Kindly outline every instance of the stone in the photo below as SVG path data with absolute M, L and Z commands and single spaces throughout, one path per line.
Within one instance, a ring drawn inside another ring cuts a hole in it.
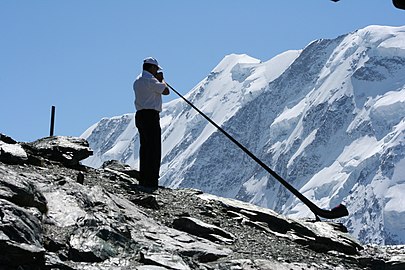
M 130 170 L 131 168 L 130 166 L 122 163 L 116 160 L 110 160 L 106 161 L 102 164 L 101 168 L 104 169 L 108 168 L 113 170 L 121 172 L 126 170 Z
M 45 251 L 41 244 L 42 238 L 41 239 L 42 231 L 41 220 L 35 215 L 29 211 L 3 199 L 0 199 L 0 217 L 1 221 L 0 226 L 0 265 L 10 267 L 7 269 L 17 269 L 18 266 L 25 265 L 39 265 L 43 264 Z
M 136 267 L 136 270 L 167 270 L 168 268 L 160 266 L 148 265 L 144 265 Z
M 8 136 L 1 133 L 0 134 L 0 141 L 1 141 L 8 144 L 16 144 L 17 142 L 15 140 Z
M 0 269 L 39 269 L 44 264 L 45 258 L 45 249 L 34 245 L 19 243 L 12 241 L 7 241 L 0 239 Z
M 4 199 L 17 205 L 21 207 L 33 207 L 37 208 L 40 212 L 45 213 L 47 212 L 47 203 L 45 198 L 35 185 L 25 177 L 21 175 L 18 175 L 12 172 L 7 172 L 0 168 L 0 175 L 3 175 L 0 179 L 0 199 Z
M 134 170 L 128 165 L 122 163 L 116 160 L 108 160 L 110 161 L 105 161 L 100 168 L 107 169 L 123 173 L 131 177 L 139 180 L 140 179 L 140 175 L 139 171 L 135 170 Z
M 192 234 L 212 241 L 227 242 L 232 242 L 234 238 L 232 234 L 214 225 L 208 224 L 202 221 L 195 218 L 189 217 L 181 217 L 173 220 L 173 227 L 175 228 Z
M 46 137 L 25 145 L 25 148 L 29 149 L 34 155 L 41 156 L 45 157 L 47 159 L 59 162 L 69 167 L 76 166 L 80 165 L 80 161 L 87 158 L 93 154 L 93 152 L 90 148 L 88 142 L 84 139 L 75 137 L 63 136 L 57 136 L 53 137 Z
M 189 270 L 190 268 L 183 260 L 180 256 L 174 254 L 164 253 L 147 253 L 145 254 L 141 253 L 141 258 L 140 262 L 143 263 L 147 265 L 152 265 L 164 267 L 166 269 L 168 269 Z
M 12 143 L 10 144 L 3 141 L 0 141 L 0 161 L 9 164 L 23 164 L 27 162 L 28 160 L 28 156 L 26 152 L 21 145 L 16 143 Z
M 81 172 L 79 172 L 76 179 L 77 183 L 82 184 L 84 184 L 84 174 Z
M 130 196 L 129 200 L 134 203 L 143 207 L 145 207 L 153 209 L 158 210 L 160 207 L 157 201 L 155 196 L 147 194 L 138 194 Z

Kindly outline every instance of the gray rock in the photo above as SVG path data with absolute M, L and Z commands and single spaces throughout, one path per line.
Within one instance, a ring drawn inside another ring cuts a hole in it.
M 180 217 L 180 218 L 173 220 L 173 227 L 175 228 L 189 233 L 209 240 L 217 242 L 231 242 L 234 240 L 234 236 L 230 233 L 214 225 L 208 224 L 202 221 L 195 218 L 187 217 Z
M 23 265 L 43 265 L 45 250 L 42 246 L 42 231 L 41 220 L 33 213 L 10 202 L 0 198 L 0 216 L 1 220 L 0 227 L 0 265 L 7 266 L 11 269 Z
M 123 173 L 133 178 L 139 179 L 140 178 L 140 174 L 139 171 L 135 170 L 134 170 L 128 165 L 122 163 L 116 160 L 108 160 L 110 161 L 106 161 L 102 164 L 101 168 L 115 171 Z
M 70 167 L 74 166 L 78 166 L 80 161 L 92 155 L 93 153 L 89 146 L 88 142 L 84 139 L 75 137 L 61 136 L 56 136 L 54 137 L 47 137 L 25 145 L 25 147 L 32 151 L 34 155 L 42 156 L 48 159 L 59 162 L 65 165 Z
M 340 269 L 365 269 L 376 265 L 390 269 L 401 269 L 405 261 L 405 249 L 363 248 L 345 232 L 343 227 L 333 223 L 304 221 L 289 219 L 267 209 L 236 201 L 205 194 L 198 190 L 160 188 L 150 194 L 139 188 L 135 179 L 124 173 L 125 166 L 116 164 L 98 170 L 89 168 L 72 166 L 72 160 L 79 161 L 83 145 L 80 140 L 69 140 L 73 145 L 76 141 L 79 146 L 59 147 L 61 139 L 45 140 L 51 144 L 25 148 L 29 159 L 34 155 L 45 161 L 38 167 L 29 162 L 22 165 L 12 165 L 0 161 L 0 248 L 0 269 L 62 269 L 66 270 L 143 269 Z M 57 161 L 56 157 L 69 153 L 70 161 Z M 49 147 L 60 154 L 48 153 Z
M 251 226 L 270 233 L 277 233 L 291 239 L 296 242 L 309 247 L 314 250 L 321 252 L 326 252 L 332 250 L 353 255 L 358 254 L 362 247 L 359 242 L 350 236 L 342 227 L 342 225 L 336 225 L 326 222 L 311 222 L 289 219 L 278 214 L 271 210 L 259 207 L 254 205 L 231 199 L 221 198 L 213 195 L 203 194 L 198 196 L 207 200 L 216 200 L 226 205 L 229 210 L 231 216 L 237 215 L 244 224 Z
M 121 172 L 126 170 L 130 170 L 131 168 L 130 166 L 122 163 L 116 160 L 108 160 L 110 161 L 106 161 L 102 164 L 101 168 L 104 169 L 108 168 L 113 170 Z
M 185 270 L 189 270 L 190 268 L 183 260 L 181 257 L 175 254 L 161 253 L 149 253 L 145 254 L 141 253 L 141 258 L 140 262 L 143 263 L 147 265 L 152 265 L 164 267 L 164 269 L 172 269 Z
M 44 261 L 45 249 L 38 247 L 34 245 L 22 243 L 0 239 L 0 269 L 40 269 L 41 266 L 44 265 Z
M 0 141 L 0 161 L 9 164 L 23 164 L 27 162 L 28 160 L 28 156 L 26 152 L 20 144 L 14 143 L 9 143 L 2 141 Z M 10 140 L 5 140 L 8 141 Z
M 2 170 L 4 169 L 0 168 L 0 175 L 3 175 L 0 179 L 0 198 L 7 200 L 19 206 L 24 207 L 34 207 L 41 211 L 42 213 L 46 213 L 47 209 L 46 200 L 42 194 L 34 184 L 33 182 L 28 180 L 29 176 L 19 175 L 13 172 Z
M 141 265 L 143 266 L 139 266 L 135 269 L 138 270 L 163 270 L 168 269 L 168 268 L 160 266 L 148 265 Z
M 137 194 L 129 197 L 129 200 L 134 203 L 141 206 L 157 210 L 160 208 L 155 196 L 147 194 Z
M 17 142 L 13 139 L 10 137 L 1 133 L 0 134 L 0 141 L 8 144 L 16 144 Z

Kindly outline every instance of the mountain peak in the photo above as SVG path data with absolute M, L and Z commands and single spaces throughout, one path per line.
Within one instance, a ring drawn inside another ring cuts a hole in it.
M 256 64 L 262 62 L 259 60 L 249 56 L 246 54 L 229 54 L 224 57 L 220 62 L 212 71 L 213 72 L 218 73 L 223 71 L 228 70 L 235 66 L 237 64 Z
M 370 46 L 367 44 L 373 44 L 380 53 L 390 53 L 391 56 L 404 57 L 405 55 L 405 26 L 394 27 L 386 26 L 372 25 L 356 31 L 352 35 L 358 36 L 366 46 Z

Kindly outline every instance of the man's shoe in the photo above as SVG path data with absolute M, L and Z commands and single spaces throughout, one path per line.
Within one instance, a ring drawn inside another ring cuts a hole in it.
M 137 188 L 139 191 L 151 194 L 158 190 L 158 187 L 151 186 L 139 185 Z

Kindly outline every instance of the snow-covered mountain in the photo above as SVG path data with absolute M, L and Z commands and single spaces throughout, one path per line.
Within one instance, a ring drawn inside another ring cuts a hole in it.
M 302 50 L 288 51 L 264 62 L 245 55 L 228 55 L 213 69 L 211 73 L 186 95 L 188 99 L 274 170 L 321 208 L 330 209 L 342 202 L 349 208 L 350 216 L 341 220 L 354 236 L 364 243 L 392 244 L 405 242 L 405 27 L 371 26 L 330 40 L 322 39 L 314 41 Z M 165 104 L 161 117 L 163 148 L 161 174 L 161 185 L 173 187 L 191 187 L 222 196 L 236 198 L 270 208 L 278 212 L 295 217 L 313 217 L 310 210 L 188 105 L 183 100 L 178 99 Z M 105 160 L 116 159 L 138 168 L 139 139 L 134 124 L 134 113 L 102 120 L 88 129 L 82 136 L 88 140 L 95 154 L 84 163 L 98 168 Z

